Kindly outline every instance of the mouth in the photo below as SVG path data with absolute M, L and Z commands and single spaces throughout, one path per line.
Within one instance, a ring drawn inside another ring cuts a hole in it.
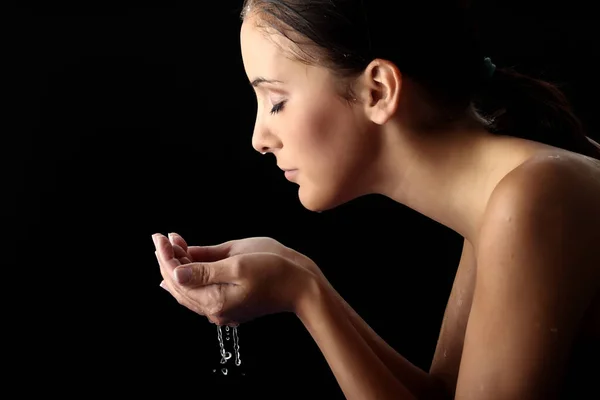
M 298 170 L 296 169 L 283 169 L 285 177 L 287 179 L 291 181 L 296 177 Z

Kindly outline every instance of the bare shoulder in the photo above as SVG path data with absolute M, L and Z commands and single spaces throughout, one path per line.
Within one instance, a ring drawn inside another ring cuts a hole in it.
M 598 196 L 600 196 L 600 161 L 589 157 L 565 151 L 559 152 L 543 152 L 527 160 L 504 177 L 497 186 L 490 199 L 495 206 L 508 200 L 521 201 L 542 196 L 548 200 L 565 201 L 588 205 L 597 205 L 587 212 L 598 212 Z
M 554 153 L 542 153 L 528 160 L 508 174 L 497 186 L 490 198 L 480 236 L 483 243 L 493 240 L 504 229 L 519 229 L 523 245 L 535 245 L 548 251 L 554 251 L 547 247 L 560 244 L 564 252 L 570 251 L 571 263 L 595 272 L 595 280 L 600 279 L 600 247 L 596 245 L 600 232 L 600 161 L 592 158 L 565 151 Z
M 489 201 L 476 248 L 477 272 L 471 312 L 467 325 L 455 399 L 481 398 L 492 399 L 518 398 L 526 400 L 555 398 L 568 367 L 567 361 L 591 301 L 597 295 L 600 279 L 600 251 L 597 244 L 600 222 L 600 167 L 586 158 L 580 159 L 567 152 L 556 154 L 542 154 L 527 161 L 507 175 L 497 186 Z

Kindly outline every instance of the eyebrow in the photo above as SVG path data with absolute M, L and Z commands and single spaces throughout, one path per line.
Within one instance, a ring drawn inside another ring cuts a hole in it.
M 258 77 L 251 82 L 251 86 L 254 87 L 258 87 L 260 84 L 265 83 L 273 84 L 278 83 L 283 83 L 282 81 L 274 80 L 270 80 L 262 77 Z

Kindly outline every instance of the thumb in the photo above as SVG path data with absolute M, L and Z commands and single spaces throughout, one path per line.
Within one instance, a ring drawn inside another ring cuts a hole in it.
M 181 285 L 192 287 L 197 287 L 215 284 L 220 284 L 233 283 L 234 277 L 228 265 L 220 261 L 221 262 L 205 263 L 192 263 L 183 265 L 175 268 L 173 272 L 175 281 Z

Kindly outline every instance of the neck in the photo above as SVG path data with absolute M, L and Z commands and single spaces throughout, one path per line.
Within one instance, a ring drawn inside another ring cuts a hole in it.
M 417 211 L 426 216 L 450 228 L 472 243 L 476 239 L 489 197 L 497 184 L 506 174 L 524 160 L 524 151 L 517 151 L 516 143 L 519 139 L 493 135 L 479 127 L 455 129 L 451 131 L 409 135 L 398 132 L 398 127 L 391 126 L 383 136 L 386 143 L 382 146 L 384 153 L 380 163 L 376 168 L 375 186 L 372 191 L 386 196 Z

